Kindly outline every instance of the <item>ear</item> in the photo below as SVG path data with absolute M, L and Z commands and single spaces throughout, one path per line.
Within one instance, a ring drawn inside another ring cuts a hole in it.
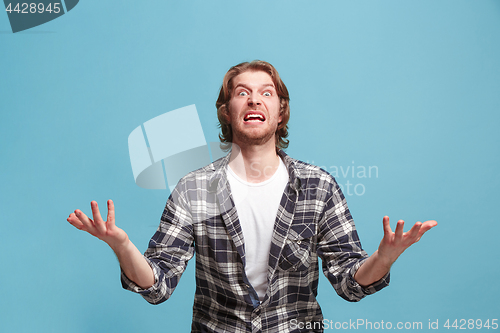
M 280 99 L 280 111 L 279 120 L 278 124 L 281 124 L 282 122 L 282 118 L 284 111 L 284 103 L 282 99 Z
M 220 109 L 219 107 L 220 113 L 224 119 L 229 125 L 231 122 L 230 114 L 228 110 L 227 104 L 225 104 L 220 107 Z
M 226 118 L 226 121 L 229 123 L 227 124 L 231 124 L 231 113 L 229 112 L 229 108 L 227 105 L 224 109 L 224 113 Z

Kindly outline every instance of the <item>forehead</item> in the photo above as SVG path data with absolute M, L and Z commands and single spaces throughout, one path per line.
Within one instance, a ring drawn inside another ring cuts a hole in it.
M 263 71 L 246 71 L 238 75 L 233 78 L 233 87 L 235 88 L 239 86 L 252 87 L 270 86 L 275 87 L 274 82 L 271 76 L 267 73 Z

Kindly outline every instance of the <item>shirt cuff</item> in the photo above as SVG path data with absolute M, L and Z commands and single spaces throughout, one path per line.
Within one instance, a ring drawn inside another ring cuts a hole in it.
M 144 296 L 148 296 L 152 294 L 157 294 L 159 290 L 160 286 L 159 281 L 159 277 L 161 273 L 160 269 L 148 258 L 144 257 L 152 269 L 155 279 L 155 283 L 149 288 L 145 289 L 140 287 L 133 281 L 129 279 L 121 268 L 121 277 L 122 287 L 127 290 L 140 294 Z
M 368 286 L 364 287 L 359 284 L 354 278 L 355 274 L 364 261 L 364 260 L 358 262 L 351 267 L 350 273 L 350 277 L 348 280 L 349 289 L 350 288 L 361 291 L 361 293 L 365 295 L 369 295 L 381 290 L 389 285 L 390 279 L 390 271 L 385 274 L 381 279 Z

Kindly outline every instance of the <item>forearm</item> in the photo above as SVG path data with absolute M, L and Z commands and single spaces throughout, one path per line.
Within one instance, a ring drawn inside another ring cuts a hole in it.
M 384 277 L 388 273 L 393 262 L 387 259 L 383 258 L 379 255 L 379 251 L 377 250 L 366 260 L 363 263 L 357 271 L 354 276 L 354 278 L 361 286 L 365 287 L 370 285 L 378 281 Z
M 154 272 L 142 254 L 129 239 L 124 245 L 113 247 L 112 248 L 118 258 L 121 268 L 127 277 L 134 282 L 140 287 L 144 289 L 150 288 L 155 282 Z

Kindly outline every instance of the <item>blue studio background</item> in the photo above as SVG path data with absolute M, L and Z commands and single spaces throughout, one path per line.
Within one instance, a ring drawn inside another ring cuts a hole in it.
M 498 221 L 500 85 L 500 0 L 355 1 L 157 1 L 135 2 L 82 0 L 72 11 L 55 20 L 26 31 L 12 34 L 6 12 L 0 15 L 0 171 L 2 177 L 0 199 L 0 332 L 143 332 L 148 331 L 189 332 L 194 289 L 194 260 L 190 264 L 171 300 L 158 306 L 150 305 L 139 296 L 121 289 L 118 264 L 111 250 L 104 243 L 72 227 L 65 220 L 76 207 L 90 214 L 90 200 L 97 200 L 102 208 L 109 197 L 115 201 L 117 222 L 142 252 L 157 227 L 169 191 L 141 189 L 134 183 L 126 140 L 133 129 L 162 113 L 195 103 L 207 141 L 216 141 L 218 133 L 215 102 L 224 73 L 235 63 L 256 59 L 268 60 L 278 69 L 291 94 L 290 156 L 322 166 L 335 175 L 344 190 L 364 248 L 372 254 L 382 237 L 382 216 L 390 215 L 393 228 L 398 218 L 412 223 L 435 218 L 440 224 L 405 253 L 393 267 L 390 287 L 355 304 L 338 298 L 324 277 L 320 282 L 319 299 L 325 318 L 337 323 L 361 319 L 372 322 L 422 322 L 424 330 L 437 319 L 441 331 L 447 319 L 500 320 L 499 305 Z M 363 167 L 372 174 L 358 173 Z

